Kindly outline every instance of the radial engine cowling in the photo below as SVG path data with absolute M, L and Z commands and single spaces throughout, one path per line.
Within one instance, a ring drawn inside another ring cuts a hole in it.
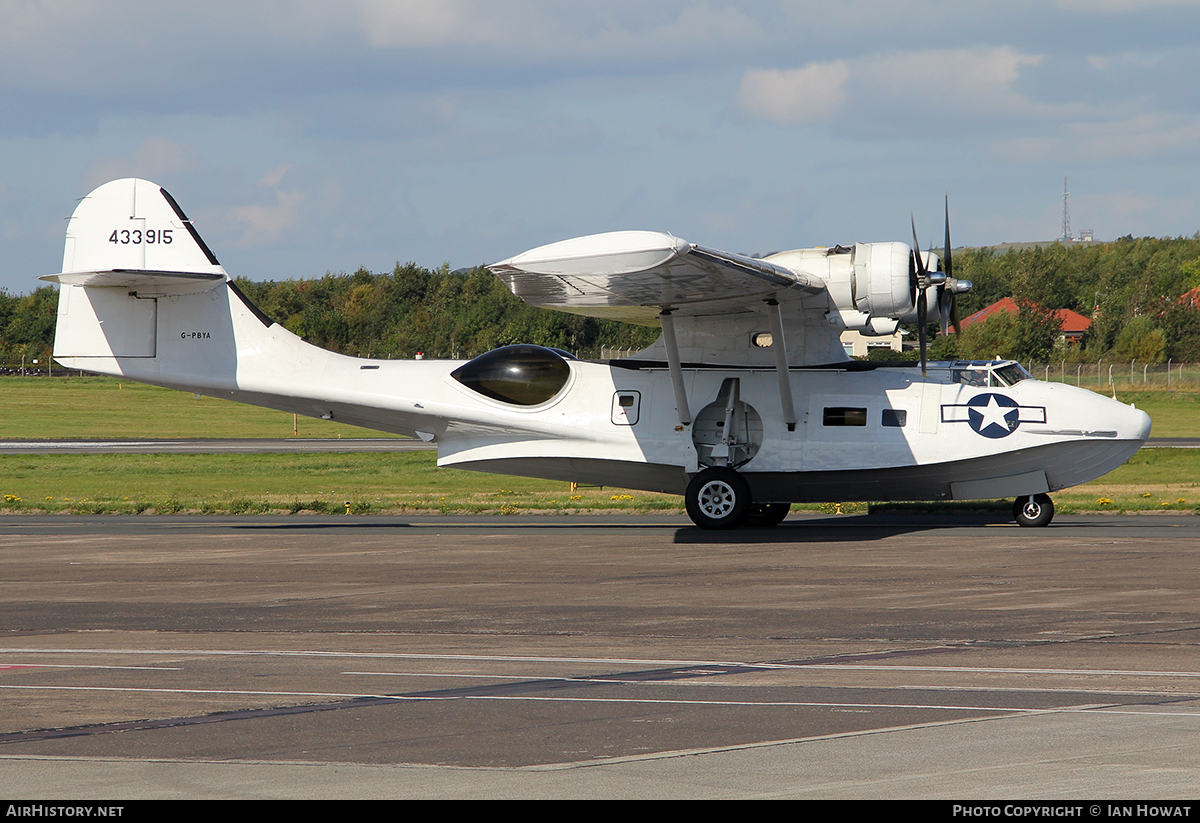
M 910 269 L 911 249 L 906 243 L 885 242 L 839 246 L 828 249 L 804 249 L 779 253 L 766 259 L 797 271 L 817 276 L 826 281 L 834 307 L 828 316 L 832 324 L 859 329 L 867 333 L 889 334 L 894 331 L 900 319 L 913 313 L 914 307 Z

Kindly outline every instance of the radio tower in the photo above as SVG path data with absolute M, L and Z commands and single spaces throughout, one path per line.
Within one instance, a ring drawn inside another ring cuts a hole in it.
M 1073 240 L 1070 224 L 1069 201 L 1069 195 L 1067 183 L 1068 178 L 1064 176 L 1063 207 L 1063 229 L 1062 241 L 1069 242 Z

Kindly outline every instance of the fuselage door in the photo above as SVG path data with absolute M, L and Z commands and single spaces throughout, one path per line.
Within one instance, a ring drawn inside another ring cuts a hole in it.
M 614 425 L 625 426 L 632 426 L 638 423 L 640 412 L 641 392 L 634 390 L 616 391 L 612 398 L 611 421 Z

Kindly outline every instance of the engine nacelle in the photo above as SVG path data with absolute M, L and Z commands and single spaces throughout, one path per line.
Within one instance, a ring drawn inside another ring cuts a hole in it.
M 893 331 L 897 322 L 915 311 L 911 272 L 911 247 L 901 242 L 883 242 L 781 252 L 766 258 L 769 262 L 824 279 L 835 307 L 827 315 L 831 323 L 876 334 L 886 334 L 889 326 Z

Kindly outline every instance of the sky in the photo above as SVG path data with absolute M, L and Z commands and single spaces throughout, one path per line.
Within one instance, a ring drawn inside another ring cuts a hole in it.
M 111 178 L 149 178 L 171 192 L 230 274 L 258 280 L 300 279 L 356 270 L 389 271 L 397 262 L 460 268 L 497 261 L 545 243 L 614 229 L 660 230 L 721 250 L 759 255 L 788 248 L 910 239 L 910 213 L 925 243 L 942 237 L 943 197 L 949 193 L 954 245 L 1050 240 L 1062 235 L 1064 177 L 1069 178 L 1072 231 L 1092 230 L 1096 238 L 1193 235 L 1200 225 L 1200 0 L 883 0 L 739 2 L 676 0 L 576 3 L 529 0 L 244 0 L 177 3 L 170 0 L 0 0 L 0 288 L 17 295 L 38 287 L 36 276 L 60 271 L 65 222 L 79 198 Z

